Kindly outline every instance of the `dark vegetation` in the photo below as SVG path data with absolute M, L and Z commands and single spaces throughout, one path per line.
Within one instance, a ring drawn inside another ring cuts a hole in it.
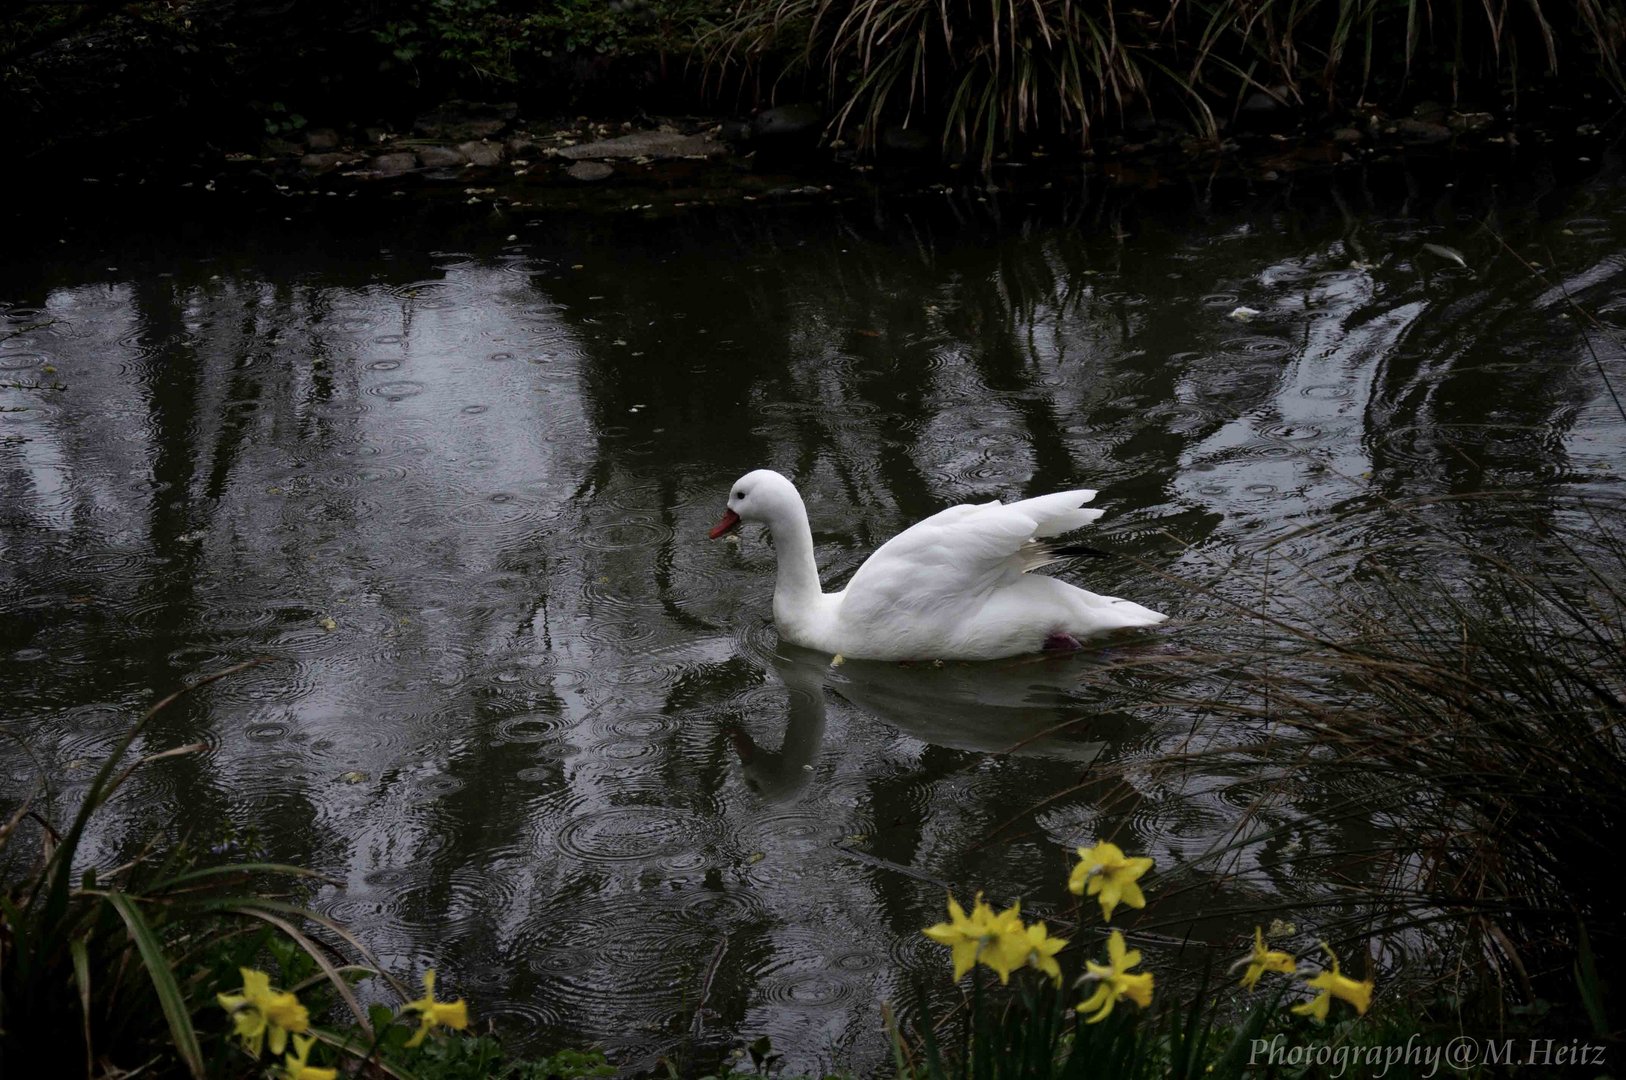
M 1303 873 L 1334 876 L 1370 871 L 1369 886 L 1348 889 L 1319 920 L 1326 933 L 1352 939 L 1417 935 L 1430 942 L 1438 988 L 1483 1025 L 1508 1008 L 1549 1011 L 1574 1033 L 1602 1036 L 1621 1029 L 1621 1005 L 1604 987 L 1626 958 L 1626 921 L 1602 872 L 1626 831 L 1626 641 L 1622 640 L 1626 547 L 1615 523 L 1619 505 L 1581 500 L 1565 505 L 1560 524 L 1536 524 L 1538 496 L 1507 492 L 1354 507 L 1310 528 L 1360 537 L 1412 532 L 1412 541 L 1369 547 L 1357 574 L 1335 583 L 1315 565 L 1294 562 L 1294 535 L 1270 545 L 1245 567 L 1231 566 L 1209 595 L 1240 618 L 1232 630 L 1263 635 L 1258 651 L 1239 657 L 1235 649 L 1201 653 L 1191 667 L 1162 665 L 1158 678 L 1169 699 L 1223 729 L 1249 724 L 1251 738 L 1224 738 L 1161 765 L 1173 771 L 1232 776 L 1238 803 L 1262 807 L 1294 775 L 1310 769 L 1348 797 L 1325 808 L 1323 827 L 1386 807 L 1385 838 L 1360 851 L 1310 850 L 1293 859 Z M 1486 511 L 1505 521 L 1529 521 L 1526 556 L 1488 550 L 1473 538 L 1474 522 Z M 1281 848 L 1283 837 L 1242 825 L 1235 845 L 1212 854 L 1219 872 L 1247 847 Z M 1289 616 L 1268 601 L 1271 593 L 1320 599 Z M 1234 593 L 1239 580 L 1259 589 L 1251 600 Z
M 1172 131 L 1212 142 L 1240 125 L 1276 127 L 1406 115 L 1417 105 L 1435 119 L 1448 110 L 1497 115 L 1543 102 L 1597 100 L 1621 90 L 1626 10 L 1605 0 L 1491 0 L 1442 4 L 1416 0 L 1278 0 L 1073 3 L 1069 0 L 865 0 L 851 4 L 825 0 L 417 0 L 336 5 L 303 0 L 170 0 L 128 4 L 28 5 L 0 15 L 0 52 L 7 112 L 26 154 L 133 130 L 153 142 L 226 141 L 260 132 L 283 133 L 307 117 L 328 124 L 408 124 L 414 114 L 450 97 L 517 101 L 530 117 L 629 117 L 690 111 L 740 115 L 773 103 L 811 102 L 828 118 L 827 138 L 872 148 L 892 131 L 907 131 L 950 155 L 986 161 L 998 153 L 1085 147 L 1103 131 Z
M 724 73 L 736 62 L 752 74 L 753 97 L 796 79 L 837 108 L 835 127 L 872 140 L 886 123 L 922 125 L 950 151 L 987 158 L 1026 139 L 1062 139 L 1085 145 L 1096 127 L 1170 120 L 1199 137 L 1218 138 L 1243 110 L 1337 116 L 1363 104 L 1395 109 L 1427 97 L 1461 107 L 1493 105 L 1550 84 L 1562 74 L 1579 81 L 1620 86 L 1618 51 L 1626 33 L 1626 15 L 1589 0 L 1567 3 L 1429 5 L 1415 0 L 1367 0 L 1350 3 L 1174 2 L 1167 5 L 1078 4 L 1065 0 L 988 0 L 947 5 L 923 0 L 846 4 L 825 0 L 747 0 L 706 39 L 708 60 Z

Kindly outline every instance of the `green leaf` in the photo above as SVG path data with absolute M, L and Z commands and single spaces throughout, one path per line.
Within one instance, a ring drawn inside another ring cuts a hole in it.
M 1239 1076 L 1248 1068 L 1248 1054 L 1253 1041 L 1260 1037 L 1269 1019 L 1277 1012 L 1284 990 L 1279 988 L 1267 1001 L 1259 1003 L 1243 1024 L 1237 1030 L 1229 1046 L 1213 1066 L 1212 1075 L 1216 1077 Z
M 152 981 L 162 1009 L 170 1028 L 175 1047 L 193 1076 L 201 1080 L 205 1077 L 202 1052 L 196 1032 L 192 1025 L 188 1007 L 162 948 L 145 917 L 130 897 L 120 892 L 110 892 L 106 899 L 124 921 Z
M 79 993 L 83 1023 L 83 1032 L 88 1076 L 93 1070 L 94 1058 L 93 1049 L 91 1015 L 91 979 L 87 946 L 83 938 L 75 937 L 70 944 L 70 950 L 74 971 L 75 979 Z
M 1603 984 L 1599 974 L 1586 928 L 1583 923 L 1579 928 L 1579 936 L 1575 969 L 1575 978 L 1583 1005 L 1599 1038 L 1606 1038 L 1610 1030 L 1608 1015 L 1604 1003 Z
M 25 919 L 23 913 L 4 895 L 0 893 L 0 917 L 13 937 L 13 945 L 16 952 L 21 955 L 27 954 L 28 934 L 31 924 Z

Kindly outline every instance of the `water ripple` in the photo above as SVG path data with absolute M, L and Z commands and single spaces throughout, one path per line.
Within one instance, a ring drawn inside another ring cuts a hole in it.
M 553 841 L 559 850 L 569 856 L 591 862 L 615 862 L 665 859 L 681 855 L 695 843 L 699 827 L 693 814 L 678 808 L 657 806 L 619 806 L 578 810 L 569 816 Z

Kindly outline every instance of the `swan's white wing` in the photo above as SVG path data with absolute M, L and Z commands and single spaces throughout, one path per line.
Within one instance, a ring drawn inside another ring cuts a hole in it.
M 1004 507 L 1006 511 L 1019 512 L 1033 519 L 1036 525 L 1035 536 L 1041 538 L 1060 535 L 1074 530 L 1092 522 L 1102 516 L 1103 511 L 1083 508 L 1083 504 L 1093 500 L 1098 491 L 1091 489 L 1079 489 L 1022 500 Z
M 860 567 L 846 587 L 842 610 L 842 619 L 875 626 L 901 618 L 912 620 L 947 614 L 969 603 L 977 603 L 991 591 L 1056 558 L 1038 538 L 1059 535 L 1095 520 L 1102 511 L 1081 509 L 1097 492 L 1079 489 L 1006 504 L 996 503 L 954 505 L 924 520 L 889 540 Z

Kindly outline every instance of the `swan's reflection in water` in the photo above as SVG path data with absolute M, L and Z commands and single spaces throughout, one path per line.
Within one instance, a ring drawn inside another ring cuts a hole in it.
M 786 725 L 777 749 L 769 749 L 742 727 L 730 731 L 747 786 L 767 802 L 796 799 L 812 779 L 826 728 L 827 692 L 837 695 L 859 711 L 925 743 L 976 753 L 1031 755 L 1073 762 L 1083 769 L 1097 760 L 1108 745 L 1119 742 L 1140 726 L 1124 715 L 1093 712 L 1088 702 L 1091 680 L 1109 670 L 1125 649 L 1145 648 L 1137 643 L 1060 657 L 1037 657 L 978 663 L 920 664 L 852 660 L 833 666 L 828 655 L 780 643 L 770 658 L 770 669 L 786 689 Z M 767 725 L 757 724 L 757 734 L 768 742 Z

